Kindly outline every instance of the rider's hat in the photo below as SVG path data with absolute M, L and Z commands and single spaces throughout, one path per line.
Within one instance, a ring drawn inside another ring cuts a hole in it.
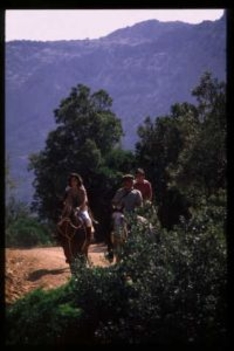
M 135 177 L 131 174 L 126 174 L 122 176 L 122 180 L 124 180 L 127 179 L 125 180 L 129 179 L 133 180 L 134 178 Z

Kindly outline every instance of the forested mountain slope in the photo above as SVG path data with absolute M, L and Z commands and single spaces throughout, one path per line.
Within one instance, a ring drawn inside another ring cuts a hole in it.
M 29 201 L 32 194 L 31 182 L 34 176 L 27 172 L 28 155 L 43 149 L 45 139 L 49 131 L 55 128 L 53 110 L 57 108 L 61 100 L 69 95 L 71 88 L 80 83 L 88 86 L 94 91 L 105 89 L 113 99 L 113 111 L 121 118 L 125 136 L 122 143 L 123 147 L 133 149 L 137 138 L 136 130 L 147 116 L 156 117 L 168 113 L 171 105 L 176 102 L 191 101 L 191 91 L 198 83 L 200 77 L 204 71 L 211 71 L 214 76 L 222 80 L 226 80 L 226 22 L 224 16 L 220 20 L 212 22 L 206 21 L 196 25 L 179 22 L 169 22 L 163 23 L 156 20 L 142 22 L 130 27 L 120 29 L 105 37 L 93 40 L 82 40 L 45 42 L 29 41 L 14 41 L 6 43 L 5 52 L 5 103 L 6 153 L 10 158 L 10 170 L 12 175 L 17 181 L 17 195 L 21 200 Z

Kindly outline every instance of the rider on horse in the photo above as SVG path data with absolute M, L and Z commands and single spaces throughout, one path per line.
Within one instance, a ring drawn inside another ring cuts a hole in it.
M 113 199 L 112 198 L 112 203 L 113 207 L 117 207 L 125 212 L 129 213 L 133 212 L 136 207 L 141 207 L 143 203 L 143 200 L 142 195 L 140 191 L 136 189 L 134 189 L 134 176 L 130 174 L 127 174 L 122 177 L 123 185 L 124 186 L 119 189 L 118 189 Z
M 112 201 L 113 211 L 112 215 L 112 219 L 111 242 L 113 247 L 113 251 L 117 254 L 117 262 L 119 259 L 118 253 L 122 246 L 125 241 L 128 234 L 129 227 L 126 221 L 125 215 L 134 214 L 135 208 L 143 206 L 143 200 L 141 192 L 133 187 L 134 183 L 134 178 L 131 174 L 127 174 L 122 177 L 123 185 L 120 189 L 118 189 Z M 113 255 L 112 250 L 109 250 L 109 259 L 112 260 Z
M 86 190 L 83 184 L 83 181 L 80 175 L 76 173 L 70 173 L 68 181 L 68 186 L 65 191 L 63 202 L 64 206 L 61 217 L 62 218 L 60 222 L 62 222 L 63 218 L 67 216 L 71 216 L 74 215 L 79 217 L 84 223 L 86 228 L 87 237 L 90 242 L 94 231 L 91 218 L 90 217 L 88 209 L 88 199 Z

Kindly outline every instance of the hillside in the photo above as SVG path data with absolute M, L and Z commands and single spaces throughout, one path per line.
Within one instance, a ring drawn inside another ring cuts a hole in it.
M 34 175 L 27 172 L 28 154 L 37 152 L 44 148 L 44 142 L 49 131 L 55 128 L 53 110 L 57 108 L 61 99 L 68 96 L 72 87 L 80 83 L 88 86 L 94 91 L 101 89 L 105 89 L 113 99 L 113 110 L 121 119 L 125 134 L 123 141 L 123 147 L 133 149 L 137 138 L 136 129 L 147 116 L 156 117 L 168 113 L 172 104 L 176 102 L 191 101 L 191 90 L 198 84 L 201 74 L 208 69 L 217 79 L 225 80 L 226 68 L 226 22 L 224 17 L 215 22 L 206 21 L 196 25 L 179 22 L 168 22 L 164 23 L 154 20 L 142 22 L 130 27 L 120 29 L 101 39 L 46 42 L 26 41 L 13 41 L 6 44 L 5 79 L 5 89 L 6 101 L 5 105 L 6 151 L 10 158 L 10 165 L 12 176 L 17 182 L 17 198 L 26 201 L 30 201 L 33 191 L 31 184 Z

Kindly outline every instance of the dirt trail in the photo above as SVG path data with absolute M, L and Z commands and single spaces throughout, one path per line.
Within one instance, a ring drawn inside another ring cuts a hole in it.
M 61 247 L 51 247 L 47 248 L 15 249 L 5 249 L 5 301 L 7 305 L 12 303 L 29 292 L 37 288 L 52 289 L 65 284 L 71 276 L 70 270 L 68 265 L 65 261 L 63 250 Z M 105 260 L 104 255 L 106 248 L 103 244 L 94 244 L 90 246 L 89 253 L 89 257 L 94 266 L 108 266 L 109 262 Z

